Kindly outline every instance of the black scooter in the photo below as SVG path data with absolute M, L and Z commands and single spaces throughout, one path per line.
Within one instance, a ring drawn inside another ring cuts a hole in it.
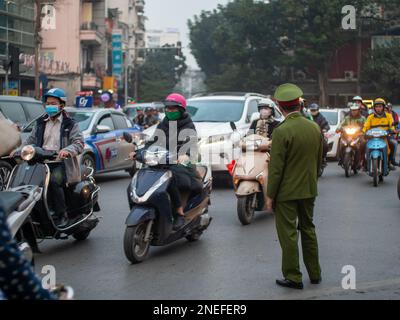
M 210 196 L 212 185 L 212 178 L 207 176 L 208 168 L 204 166 L 197 166 L 197 170 L 202 178 L 203 186 L 201 194 L 193 194 L 189 191 L 181 195 L 185 214 L 185 224 L 177 231 L 173 231 L 173 212 L 169 194 L 167 190 L 172 178 L 171 165 L 165 159 L 169 157 L 168 151 L 164 149 L 151 147 L 147 150 L 142 150 L 137 152 L 136 160 L 143 164 L 143 167 L 136 172 L 128 189 L 128 200 L 131 211 L 126 220 L 126 228 L 124 238 L 124 249 L 127 259 L 133 264 L 143 262 L 148 254 L 150 245 L 155 246 L 164 246 L 185 237 L 189 241 L 195 241 L 199 239 L 203 231 L 207 229 L 212 219 L 208 213 L 208 207 L 210 203 Z M 124 137 L 127 142 L 133 142 L 132 136 L 125 132 Z M 134 142 L 136 151 L 137 146 Z
M 85 240 L 89 235 L 92 229 L 96 227 L 99 221 L 97 217 L 94 216 L 94 212 L 101 211 L 98 202 L 98 194 L 101 188 L 96 183 L 93 177 L 93 170 L 90 168 L 82 168 L 82 180 L 78 183 L 65 188 L 67 211 L 69 222 L 66 226 L 58 227 L 54 221 L 54 211 L 48 206 L 48 190 L 50 178 L 50 170 L 48 164 L 60 162 L 57 158 L 57 153 L 53 151 L 47 151 L 41 148 L 28 145 L 13 156 L 23 160 L 12 171 L 7 187 L 7 191 L 29 194 L 34 188 L 39 187 L 41 195 L 37 200 L 30 214 L 16 236 L 19 241 L 26 240 L 29 244 L 34 252 L 40 252 L 38 246 L 37 239 L 68 239 L 71 235 L 77 240 Z

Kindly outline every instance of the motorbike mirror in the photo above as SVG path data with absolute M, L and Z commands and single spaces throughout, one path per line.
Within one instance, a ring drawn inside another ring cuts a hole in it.
M 129 143 L 132 143 L 133 139 L 131 134 L 130 133 L 125 131 L 124 133 L 123 131 L 123 136 L 125 140 Z
M 233 131 L 236 131 L 237 129 L 237 128 L 234 122 L 230 122 L 230 125 Z

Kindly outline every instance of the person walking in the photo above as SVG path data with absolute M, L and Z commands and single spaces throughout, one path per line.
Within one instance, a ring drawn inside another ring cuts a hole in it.
M 321 278 L 317 238 L 313 221 L 314 206 L 317 195 L 317 175 L 319 168 L 322 164 L 323 144 L 319 126 L 315 123 L 308 120 L 301 115 L 301 107 L 300 98 L 303 94 L 302 90 L 294 84 L 287 83 L 278 87 L 275 93 L 275 97 L 286 119 L 281 125 L 274 130 L 271 149 L 271 158 L 269 166 L 269 178 L 267 188 L 267 210 L 275 212 L 277 233 L 282 250 L 282 271 L 284 278 L 276 281 L 277 285 L 297 289 L 303 289 L 302 275 L 299 264 L 298 233 L 300 232 L 303 252 L 303 258 L 312 284 L 320 284 Z

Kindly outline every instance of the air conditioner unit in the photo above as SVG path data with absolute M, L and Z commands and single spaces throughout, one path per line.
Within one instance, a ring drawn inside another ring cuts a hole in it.
M 355 75 L 354 71 L 345 71 L 344 74 L 346 80 L 352 80 L 356 77 L 354 77 Z

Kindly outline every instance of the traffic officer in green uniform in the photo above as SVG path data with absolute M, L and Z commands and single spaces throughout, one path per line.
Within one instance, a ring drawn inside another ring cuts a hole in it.
M 276 89 L 275 96 L 281 110 L 286 118 L 284 122 L 274 130 L 271 149 L 271 158 L 269 166 L 269 176 L 267 190 L 267 207 L 270 212 L 274 211 L 276 216 L 276 226 L 279 240 L 282 250 L 282 270 L 284 279 L 275 281 L 280 286 L 298 289 L 303 289 L 302 275 L 299 264 L 298 231 L 300 232 L 304 261 L 312 284 L 319 284 L 321 280 L 321 271 L 319 261 L 317 239 L 313 222 L 313 215 L 314 205 L 317 194 L 317 176 L 318 168 L 322 163 L 323 143 L 318 125 L 302 116 L 301 111 L 300 98 L 303 94 L 302 90 L 294 84 L 283 84 Z

